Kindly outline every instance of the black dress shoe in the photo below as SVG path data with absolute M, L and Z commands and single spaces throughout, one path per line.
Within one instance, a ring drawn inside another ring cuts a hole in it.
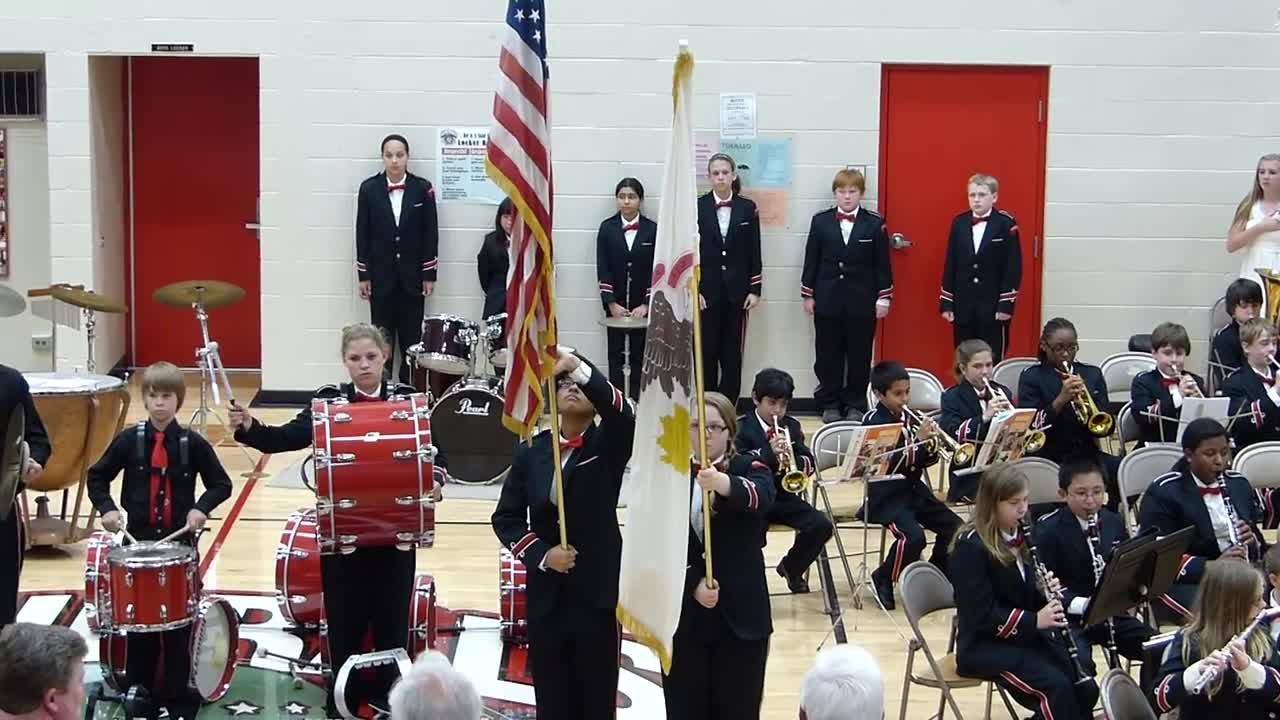
M 843 419 L 840 409 L 834 408 L 829 408 L 823 411 L 822 418 L 823 423 L 831 423 L 839 421 Z
M 784 563 L 780 562 L 776 569 L 777 573 L 785 579 L 790 592 L 794 594 L 802 594 L 809 593 L 810 589 L 803 574 L 792 576 L 788 571 Z
M 872 579 L 874 588 L 881 605 L 887 610 L 891 611 L 895 609 L 895 600 L 892 582 L 886 577 L 882 577 L 879 570 L 872 572 Z
M 854 407 L 846 408 L 845 415 L 845 419 L 852 420 L 861 421 L 867 412 L 860 408 Z

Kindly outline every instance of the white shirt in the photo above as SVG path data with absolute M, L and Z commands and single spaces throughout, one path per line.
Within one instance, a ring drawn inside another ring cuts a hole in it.
M 1072 615 L 1080 616 L 1084 615 L 1091 597 L 1078 597 L 1072 600 L 1067 609 L 1067 612 Z M 1088 521 L 1077 516 L 1075 516 L 1081 530 L 1085 535 L 1086 544 L 1092 562 L 1095 555 L 1093 545 L 1088 536 Z
M 367 393 L 359 389 L 359 387 L 353 384 L 353 388 L 356 394 L 359 396 L 376 400 L 382 400 L 382 391 L 383 385 L 380 383 L 376 391 L 372 393 Z
M 718 207 L 716 210 L 717 218 L 722 238 L 727 238 L 731 215 L 732 207 Z M 727 198 L 721 199 L 713 192 L 713 201 L 717 203 L 730 201 L 734 198 L 732 194 Z
M 1263 307 L 1267 307 L 1266 288 L 1255 271 L 1256 268 L 1280 268 L 1280 232 L 1267 232 L 1255 239 L 1253 243 L 1235 252 L 1242 257 L 1240 267 L 1240 277 L 1253 280 L 1263 288 Z M 1266 216 L 1262 207 L 1262 201 L 1253 203 L 1246 225 L 1246 229 L 1252 228 L 1264 220 Z
M 638 212 L 630 222 L 620 216 L 621 223 L 624 229 L 624 236 L 629 253 L 632 250 L 635 239 L 638 233 L 638 227 L 640 216 Z M 637 229 L 625 230 L 626 226 L 632 223 L 636 224 Z
M 400 220 L 401 212 L 404 193 L 404 189 L 390 190 L 389 195 L 396 223 L 398 227 Z M 404 185 L 407 180 L 407 172 L 398 183 L 393 183 L 388 175 L 387 182 L 388 187 L 394 184 Z
M 972 216 L 980 220 L 977 224 L 973 224 L 971 228 L 972 238 L 974 253 L 976 255 L 980 247 L 983 236 L 987 227 L 987 219 L 992 215 L 989 210 L 986 215 L 980 216 Z
M 839 224 L 844 244 L 847 246 L 849 242 L 852 228 L 854 224 L 854 220 L 844 219 L 840 219 Z M 852 212 L 855 220 L 859 208 L 855 207 Z M 842 213 L 843 211 L 837 208 L 837 213 Z
M 1232 537 L 1234 532 L 1222 494 L 1200 495 L 1210 517 L 1220 551 L 1225 551 L 1233 546 Z M 1201 482 L 1199 478 L 1192 475 L 1198 488 L 1212 487 Z M 1219 483 L 1215 486 L 1221 488 L 1223 484 Z
M 1026 576 L 1026 572 L 1021 552 L 1014 552 L 1015 557 L 1020 574 L 1025 580 Z M 1003 530 L 1000 530 L 999 533 L 1002 539 L 1007 543 L 1013 541 L 1017 536 L 1017 531 L 1007 533 Z M 1028 538 L 1024 538 L 1024 543 L 1031 540 Z
M 1175 408 L 1180 408 L 1183 403 L 1183 397 L 1179 385 L 1175 384 L 1168 387 L 1167 390 L 1171 397 L 1172 403 Z M 1157 369 L 1158 373 L 1162 378 L 1169 379 L 1175 379 L 1181 381 L 1180 377 L 1171 378 L 1165 375 Z
M 696 481 L 692 483 L 691 498 L 690 522 L 700 542 L 705 542 L 704 537 L 704 522 L 703 518 L 704 500 L 704 492 L 702 488 Z M 722 455 L 713 461 L 712 466 L 716 466 L 720 464 L 723 459 Z

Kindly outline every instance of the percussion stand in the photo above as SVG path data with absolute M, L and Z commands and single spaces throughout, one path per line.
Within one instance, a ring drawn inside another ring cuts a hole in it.
M 96 367 L 94 351 L 96 320 L 96 312 L 92 309 L 86 308 L 82 311 L 84 312 L 87 345 L 86 373 L 91 374 L 96 374 Z
M 218 343 L 211 340 L 208 328 L 208 315 L 203 303 L 197 299 L 192 305 L 201 328 L 203 347 L 197 348 L 195 352 L 201 374 L 200 389 L 200 404 L 188 424 L 193 427 L 199 427 L 200 434 L 208 439 L 208 421 L 210 416 L 225 428 L 228 423 L 208 402 L 211 393 L 214 406 L 220 406 L 219 383 L 229 402 L 233 401 L 232 392 L 220 356 Z M 225 431 L 214 447 L 235 446 L 252 465 L 254 461 L 252 457 L 244 447 L 238 443 L 226 444 L 227 436 Z
M 624 383 L 624 399 L 630 399 L 631 351 L 630 330 L 624 330 L 624 361 L 622 370 Z M 630 299 L 630 295 L 631 275 L 628 271 L 625 290 L 626 294 L 626 300 L 629 305 Z

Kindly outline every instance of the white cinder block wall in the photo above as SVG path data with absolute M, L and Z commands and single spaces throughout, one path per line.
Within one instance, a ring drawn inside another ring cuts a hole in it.
M 1275 4 L 1252 0 L 1215 4 L 1159 2 L 958 3 L 939 0 L 843 5 L 807 0 L 785 3 L 691 3 L 672 0 L 629 3 L 550 0 L 558 281 L 563 340 L 601 356 L 593 247 L 595 227 L 613 208 L 611 191 L 618 177 L 635 174 L 656 192 L 669 119 L 669 67 L 678 39 L 688 37 L 699 63 L 695 78 L 699 130 L 717 129 L 717 95 L 725 90 L 758 92 L 760 131 L 794 136 L 796 180 L 791 229 L 765 235 L 765 304 L 752 323 L 745 366 L 779 365 L 796 374 L 801 395 L 812 390 L 810 328 L 798 304 L 798 273 L 808 215 L 829 204 L 829 178 L 836 167 L 853 162 L 869 168 L 868 205 L 876 205 L 880 63 L 1030 64 L 1051 66 L 1043 317 L 1064 314 L 1077 322 L 1089 360 L 1123 348 L 1125 338 L 1168 318 L 1188 325 L 1202 363 L 1208 308 L 1239 263 L 1223 253 L 1223 238 L 1235 202 L 1247 191 L 1255 158 L 1279 147 L 1280 114 L 1273 88 L 1280 87 Z M 503 0 L 387 6 L 330 0 L 296 4 L 228 0 L 216 3 L 142 1 L 109 7 L 87 0 L 67 0 L 53 7 L 13 2 L 0 11 L 0 52 L 47 52 L 52 275 L 63 280 L 93 282 L 95 257 L 88 162 L 92 138 L 89 55 L 147 53 L 151 42 L 192 42 L 199 53 L 261 57 L 263 383 L 269 389 L 306 389 L 339 377 L 335 329 L 367 312 L 354 297 L 352 221 L 356 185 L 377 168 L 377 141 L 388 131 L 402 131 L 413 142 L 416 173 L 434 177 L 433 132 L 440 125 L 486 125 L 489 121 Z M 447 205 L 441 207 L 441 281 L 427 311 L 479 315 L 474 253 L 492 220 L 492 207 Z M 63 361 L 77 363 L 83 344 L 60 339 Z M 938 200 L 962 208 L 962 191 L 955 187 Z M 656 194 L 645 209 L 657 216 Z

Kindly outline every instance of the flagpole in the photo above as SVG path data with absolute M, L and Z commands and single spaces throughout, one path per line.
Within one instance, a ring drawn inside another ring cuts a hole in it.
M 557 404 L 558 383 L 553 374 L 548 382 L 549 389 L 548 396 L 548 408 L 550 415 L 551 437 L 551 444 L 553 459 L 554 482 L 556 490 L 556 499 L 561 549 L 568 549 L 563 479 L 562 460 L 560 442 L 561 435 Z
M 705 468 L 710 467 L 707 446 L 704 379 L 702 359 L 703 353 L 701 334 L 701 310 L 699 286 L 700 266 L 695 266 L 689 286 L 693 329 L 695 395 L 698 432 L 700 467 Z M 711 535 L 711 518 L 712 490 L 703 490 L 703 529 L 706 585 L 711 590 L 717 586 L 714 580 Z

